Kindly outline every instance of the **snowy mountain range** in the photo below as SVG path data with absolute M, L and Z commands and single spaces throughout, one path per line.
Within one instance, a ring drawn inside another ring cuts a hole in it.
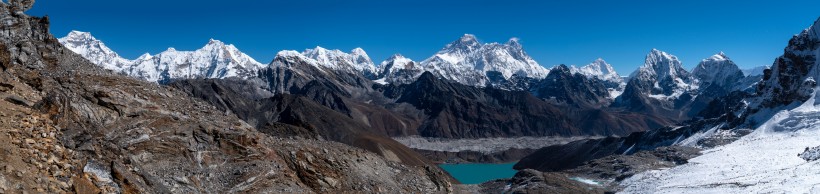
M 546 87 L 534 85 L 549 74 L 550 70 L 540 65 L 527 54 L 516 37 L 505 43 L 480 43 L 474 35 L 466 34 L 457 40 L 450 43 L 428 59 L 418 62 L 397 54 L 376 65 L 362 48 L 356 48 L 348 53 L 319 47 L 302 51 L 282 51 L 276 56 L 283 59 L 277 64 L 275 59 L 269 66 L 291 66 L 295 63 L 281 63 L 293 58 L 324 70 L 338 71 L 348 74 L 357 74 L 381 84 L 404 84 L 412 82 L 426 70 L 439 77 L 470 86 L 484 87 L 489 86 L 509 90 L 529 90 Z M 268 66 L 260 63 L 238 50 L 235 46 L 216 40 L 211 40 L 202 48 L 195 51 L 178 51 L 172 48 L 155 55 L 146 54 L 134 60 L 126 59 L 121 57 L 87 32 L 73 31 L 59 41 L 71 50 L 108 69 L 135 77 L 155 82 L 165 82 L 175 79 L 200 78 L 219 78 L 234 77 L 247 78 L 257 76 L 257 71 Z M 675 56 L 653 48 L 647 56 L 645 64 L 633 73 L 628 80 L 634 88 L 639 89 L 641 94 L 655 99 L 674 100 L 686 93 L 694 94 L 702 82 L 723 85 L 737 77 L 737 66 L 722 53 L 706 59 L 691 73 L 682 68 L 681 62 Z M 608 99 L 614 99 L 620 96 L 630 84 L 619 75 L 610 64 L 600 58 L 585 66 L 568 68 L 571 74 L 577 73 L 602 82 L 609 92 Z M 711 80 L 717 78 L 726 78 L 719 80 Z
M 233 45 L 224 43 L 220 41 L 211 39 L 204 47 L 194 51 L 178 51 L 172 47 L 156 55 L 145 54 L 134 60 L 124 59 L 87 32 L 72 31 L 65 37 L 58 40 L 71 50 L 81 55 L 95 63 L 107 69 L 134 77 L 154 82 L 167 82 L 174 79 L 207 78 L 246 77 L 255 76 L 257 71 L 265 66 L 246 54 L 241 52 Z

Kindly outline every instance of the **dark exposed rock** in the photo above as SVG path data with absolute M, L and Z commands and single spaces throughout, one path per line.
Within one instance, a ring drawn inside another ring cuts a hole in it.
M 639 173 L 651 170 L 666 168 L 670 168 L 679 165 L 688 163 L 688 160 L 700 155 L 700 149 L 688 147 L 661 147 L 654 150 L 643 151 L 628 155 L 613 155 L 589 161 L 578 167 L 565 171 L 577 175 L 581 175 L 605 182 L 610 182 L 610 180 L 614 180 L 618 182 Z
M 9 0 L 9 4 L 14 8 L 19 9 L 19 10 L 24 12 L 32 8 L 35 1 L 36 0 Z
M 393 140 L 384 134 L 372 131 L 370 127 L 328 107 L 319 104 L 305 97 L 288 94 L 279 94 L 271 97 L 256 99 L 248 98 L 254 96 L 243 92 L 248 91 L 245 87 L 254 88 L 252 83 L 240 80 L 227 80 L 210 79 L 206 80 L 185 80 L 172 83 L 171 85 L 195 97 L 204 99 L 214 105 L 221 110 L 234 113 L 242 119 L 253 124 L 262 131 L 272 134 L 300 136 L 306 138 L 315 138 L 331 140 L 362 148 L 381 155 L 391 160 L 413 165 L 430 165 L 431 163 L 408 148 Z M 289 129 L 284 133 L 277 131 L 269 131 L 271 127 L 279 127 L 277 123 L 290 125 Z M 343 101 L 337 104 L 346 105 Z
M 798 157 L 810 162 L 813 161 L 820 159 L 820 147 L 815 147 L 809 148 L 807 147 L 802 153 L 798 154 Z
M 389 86 L 383 89 L 386 97 L 397 99 L 395 103 L 408 103 L 421 110 L 428 116 L 418 130 L 418 134 L 427 137 L 460 138 L 535 136 L 611 135 L 624 135 L 637 131 L 641 131 L 668 124 L 666 120 L 648 115 L 634 114 L 615 111 L 562 107 L 549 103 L 523 91 L 509 91 L 490 88 L 475 88 L 440 79 L 429 73 L 424 73 L 414 83 L 398 86 Z M 587 122 L 580 126 L 574 123 L 582 123 Z
M 10 84 L 4 83 L 0 83 L 0 92 L 5 92 L 10 90 L 14 88 L 14 86 Z
M 682 123 L 682 126 L 670 126 L 642 132 L 637 132 L 625 137 L 610 137 L 599 139 L 580 140 L 563 145 L 558 145 L 545 147 L 522 159 L 513 167 L 516 169 L 534 169 L 544 171 L 560 171 L 575 168 L 589 161 L 612 155 L 628 155 L 643 151 L 650 151 L 662 147 L 670 146 L 694 135 L 712 129 L 716 130 L 716 133 L 730 129 L 726 123 L 730 114 L 716 118 L 706 119 L 699 119 Z M 748 132 L 727 133 L 727 136 L 716 136 L 702 139 L 689 146 L 696 146 L 705 148 L 709 148 L 725 144 L 735 140 Z
M 481 192 L 484 193 L 554 193 L 591 193 L 604 193 L 604 189 L 598 186 L 590 185 L 574 180 L 570 179 L 569 175 L 561 173 L 541 172 L 530 169 L 520 170 L 513 178 L 493 181 L 481 184 Z
M 589 79 L 584 75 L 571 73 L 569 68 L 562 64 L 551 69 L 547 77 L 536 83 L 530 89 L 534 94 L 537 97 L 558 103 L 564 104 L 581 108 L 601 108 L 607 106 L 609 103 L 608 95 L 609 97 L 608 89 L 602 82 L 597 79 Z

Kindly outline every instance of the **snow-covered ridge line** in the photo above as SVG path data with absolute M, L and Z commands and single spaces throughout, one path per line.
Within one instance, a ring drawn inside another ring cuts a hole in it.
M 498 72 L 503 79 L 519 81 L 512 76 L 541 79 L 548 75 L 549 69 L 540 65 L 525 52 L 518 38 L 511 38 L 507 43 L 481 43 L 474 35 L 466 34 L 457 40 L 448 44 L 434 55 L 420 63 L 398 55 L 394 56 L 376 65 L 362 48 L 356 48 L 348 53 L 338 50 L 333 50 L 317 47 L 299 52 L 294 51 L 280 52 L 278 56 L 292 56 L 296 54 L 303 56 L 312 65 L 328 69 L 361 75 L 372 80 L 378 80 L 382 83 L 410 83 L 427 70 L 440 77 L 467 85 L 481 87 L 497 84 L 491 82 L 488 72 Z M 193 51 L 179 51 L 172 48 L 155 55 L 145 54 L 136 59 L 125 59 L 87 32 L 73 31 L 65 37 L 60 38 L 60 42 L 70 49 L 104 68 L 154 82 L 160 82 L 176 79 L 199 78 L 217 78 L 236 77 L 245 78 L 254 76 L 256 71 L 267 66 L 238 50 L 234 45 L 211 39 L 203 48 Z M 694 80 L 689 80 L 688 73 L 680 67 L 680 61 L 673 55 L 654 49 L 647 57 L 647 63 L 636 72 L 640 72 L 644 69 L 652 69 L 650 74 L 664 80 L 666 76 L 680 88 L 692 89 L 697 86 Z M 621 94 L 625 85 L 624 77 L 620 76 L 609 63 L 600 58 L 585 66 L 571 68 L 572 72 L 611 83 L 608 87 L 613 99 Z M 651 94 L 659 98 L 673 98 L 688 89 L 679 89 L 671 94 Z M 651 64 L 664 62 L 673 63 L 665 69 L 655 69 Z
M 247 77 L 255 75 L 257 70 L 265 66 L 242 52 L 233 45 L 212 39 L 203 47 L 194 51 L 178 51 L 173 48 L 169 48 L 165 51 L 155 55 L 145 54 L 134 60 L 125 59 L 87 32 L 72 31 L 65 37 L 58 39 L 61 43 L 74 52 L 107 69 L 154 82 L 163 82 L 175 79 L 204 78 Z
M 502 75 L 504 79 L 509 79 L 514 75 L 533 78 L 544 78 L 549 72 L 549 70 L 540 65 L 523 50 L 518 38 L 512 38 L 507 42 L 503 44 L 499 43 L 480 43 L 473 34 L 466 34 L 454 42 L 448 44 L 434 55 L 420 63 L 424 70 L 431 72 L 441 77 L 467 85 L 483 87 L 488 84 L 487 72 L 498 72 Z

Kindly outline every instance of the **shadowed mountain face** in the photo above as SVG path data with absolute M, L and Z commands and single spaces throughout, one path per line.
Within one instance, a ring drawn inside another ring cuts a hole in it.
M 537 83 L 530 89 L 537 97 L 560 104 L 564 104 L 580 108 L 589 108 L 593 109 L 605 107 L 609 105 L 609 91 L 602 81 L 598 79 L 591 79 L 581 74 L 576 73 L 572 73 L 568 67 L 564 65 L 559 65 L 552 69 L 546 78 Z
M 391 139 L 385 134 L 378 131 L 372 131 L 372 127 L 366 125 L 341 112 L 350 112 L 349 108 L 341 108 L 337 111 L 322 105 L 306 97 L 290 94 L 284 94 L 270 95 L 249 93 L 248 86 L 254 86 L 250 82 L 242 80 L 224 79 L 226 80 L 210 79 L 208 80 L 184 80 L 175 82 L 170 85 L 195 97 L 200 98 L 214 105 L 220 110 L 233 113 L 250 124 L 254 125 L 263 132 L 267 132 L 274 128 L 280 128 L 287 125 L 287 133 L 277 132 L 273 135 L 296 136 L 306 138 L 324 139 L 340 142 L 374 152 L 388 159 L 413 165 L 430 165 L 430 162 L 405 146 Z M 331 98 L 340 101 L 331 103 L 346 105 L 341 97 Z
M 392 99 L 396 99 L 396 103 L 407 103 L 424 111 L 427 118 L 418 130 L 419 134 L 426 137 L 467 138 L 533 136 L 614 135 L 626 135 L 632 132 L 646 130 L 668 124 L 664 119 L 640 114 L 594 109 L 589 109 L 556 105 L 540 99 L 525 91 L 510 91 L 488 88 L 475 88 L 440 79 L 429 73 L 424 73 L 417 81 L 410 84 L 398 86 L 393 85 L 387 86 L 384 90 L 385 95 Z M 580 126 L 576 123 L 585 123 Z

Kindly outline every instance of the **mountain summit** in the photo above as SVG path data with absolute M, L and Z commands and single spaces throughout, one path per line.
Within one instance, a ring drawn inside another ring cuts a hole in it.
M 619 96 L 623 91 L 626 84 L 622 77 L 615 71 L 613 67 L 604 60 L 599 58 L 587 65 L 580 68 L 573 66 L 570 69 L 572 73 L 578 73 L 583 75 L 590 79 L 595 78 L 601 80 L 603 84 L 607 87 L 610 94 L 609 98 L 613 99 Z
M 58 39 L 59 42 L 69 49 L 83 56 L 92 62 L 101 66 L 106 69 L 117 71 L 120 71 L 133 63 L 132 61 L 125 59 L 109 48 L 101 41 L 97 39 L 88 32 L 75 31 L 71 31 L 68 35 L 62 38 Z
M 684 93 L 693 89 L 696 89 L 695 80 L 688 71 L 683 68 L 680 60 L 675 56 L 653 48 L 646 57 L 644 65 L 630 75 L 630 82 L 634 81 L 641 86 L 643 92 L 655 98 L 677 98 Z
M 459 39 L 448 44 L 434 55 L 426 60 L 420 62 L 420 65 L 423 69 L 445 79 L 455 81 L 462 84 L 481 87 L 486 86 L 492 82 L 488 77 L 489 73 L 498 72 L 505 79 L 509 79 L 514 76 L 536 78 L 543 78 L 547 76 L 549 70 L 541 66 L 526 53 L 520 43 L 518 38 L 513 38 L 504 44 L 498 43 L 481 44 L 473 34 L 466 34 Z M 407 80 L 391 78 L 390 75 L 386 75 L 385 80 Z M 418 73 L 413 77 L 418 77 L 423 71 L 412 70 Z
M 722 52 L 721 52 L 703 60 L 695 67 L 691 74 L 699 80 L 701 89 L 705 89 L 711 86 L 726 88 L 729 88 L 737 84 L 736 82 L 745 77 L 743 73 L 733 61 Z
M 339 50 L 329 50 L 318 46 L 313 49 L 307 49 L 303 52 L 301 54 L 313 60 L 320 65 L 331 69 L 345 71 L 351 73 L 358 74 L 360 73 L 367 78 L 372 79 L 378 76 L 378 72 L 374 64 L 365 51 L 360 48 L 353 49 L 350 53 L 346 53 Z

